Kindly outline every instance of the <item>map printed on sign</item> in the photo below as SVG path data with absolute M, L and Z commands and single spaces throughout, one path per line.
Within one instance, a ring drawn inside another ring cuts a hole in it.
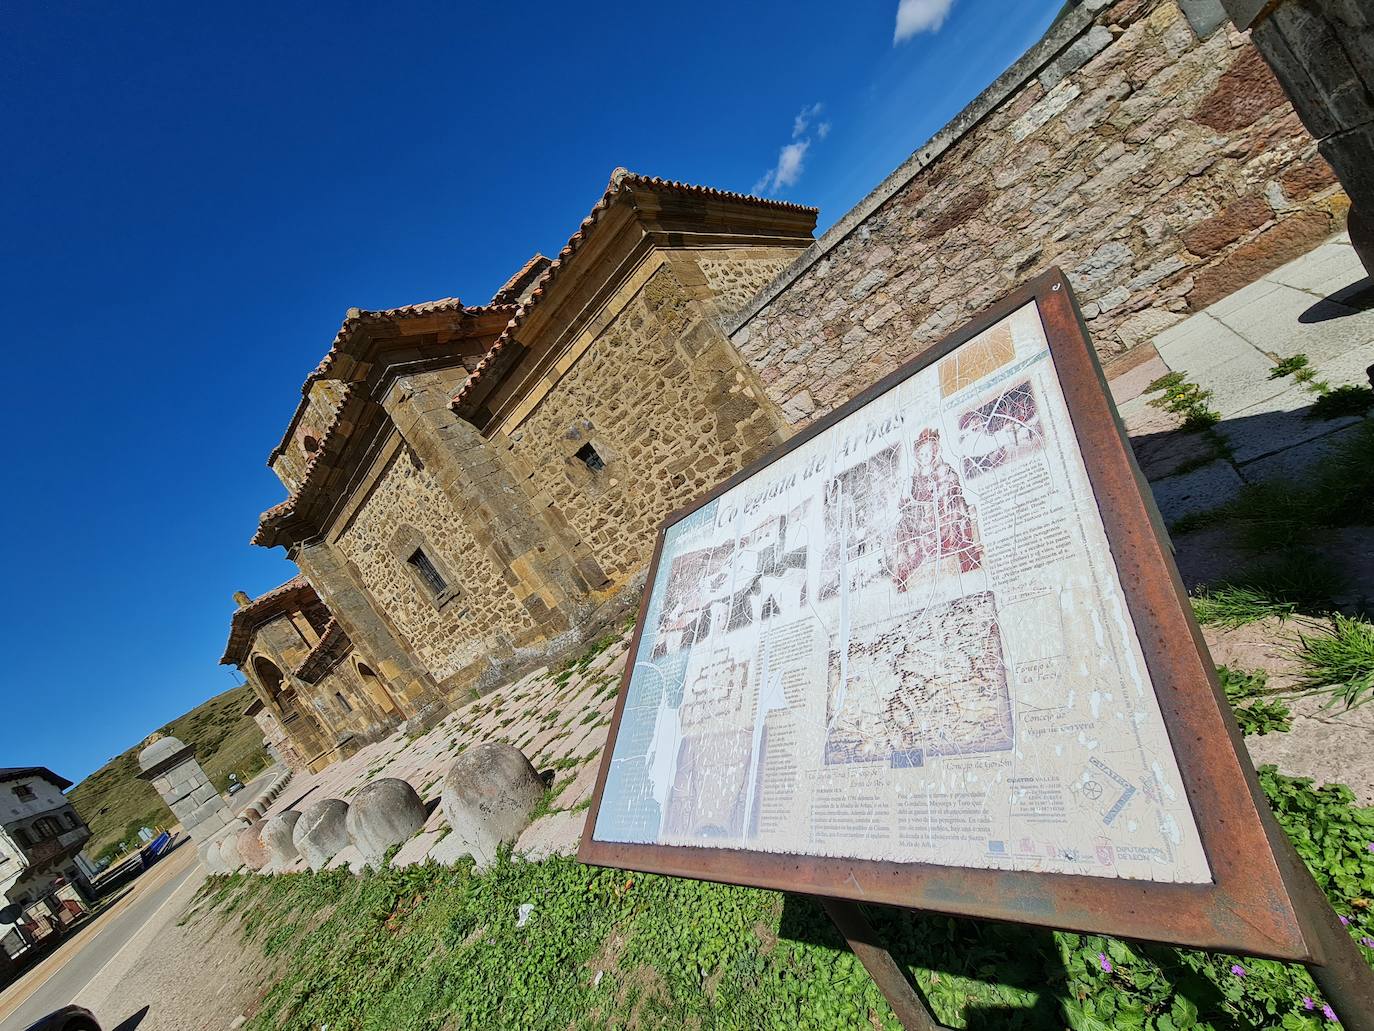
M 592 837 L 600 842 L 669 845 L 1188 883 L 1212 881 L 1035 305 L 1030 303 L 667 528 Z

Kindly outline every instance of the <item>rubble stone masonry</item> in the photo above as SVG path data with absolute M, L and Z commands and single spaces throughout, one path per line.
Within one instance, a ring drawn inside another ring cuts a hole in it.
M 536 496 L 570 526 L 572 537 L 586 545 L 614 588 L 625 584 L 647 567 L 659 526 L 666 516 L 765 452 L 780 436 L 777 416 L 761 397 L 761 388 L 717 327 L 713 283 L 736 297 L 787 260 L 777 255 L 766 258 L 710 257 L 710 274 L 689 257 L 662 264 L 633 293 L 620 311 L 508 438 L 511 454 L 528 470 Z M 578 455 L 589 445 L 605 468 L 593 469 Z
M 799 425 L 839 405 L 1033 275 L 1057 264 L 1071 279 L 1098 351 L 1108 361 L 1304 252 L 1342 228 L 1349 203 L 1259 53 L 1231 24 L 1201 24 L 1201 39 L 1175 0 L 1124 0 L 1109 7 L 1090 1 L 1066 14 L 1036 47 L 757 297 L 729 326 L 730 335 L 790 424 Z
M 480 666 L 512 650 L 512 643 L 535 628 L 528 612 L 484 555 L 429 472 L 406 444 L 400 445 L 372 491 L 338 539 L 337 547 L 357 571 L 358 578 L 386 613 L 407 645 L 440 684 L 472 665 Z M 453 592 L 436 600 L 408 569 L 406 558 L 418 547 L 424 550 Z

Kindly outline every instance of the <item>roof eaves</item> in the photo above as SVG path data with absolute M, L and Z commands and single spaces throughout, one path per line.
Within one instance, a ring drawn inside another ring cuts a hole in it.
M 589 214 L 539 279 L 527 300 L 518 306 L 506 328 L 486 353 L 460 389 L 451 399 L 450 408 L 459 411 L 485 376 L 496 368 L 502 351 L 510 344 L 517 329 L 551 287 L 559 272 L 590 237 L 592 231 L 619 195 L 634 187 L 639 187 L 696 197 L 722 199 L 776 209 L 817 214 L 818 208 L 781 201 L 633 173 L 622 167 L 615 170 L 606 189 Z

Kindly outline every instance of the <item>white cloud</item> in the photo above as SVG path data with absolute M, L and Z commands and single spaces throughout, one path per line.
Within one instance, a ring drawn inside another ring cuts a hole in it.
M 792 142 L 780 147 L 777 163 L 755 182 L 751 190 L 752 194 L 775 193 L 779 190 L 796 184 L 803 173 L 806 159 L 813 142 L 813 136 L 808 133 L 824 108 L 821 102 L 805 105 L 794 118 L 792 129 Z M 814 140 L 824 140 L 831 132 L 831 124 L 828 120 L 815 124 Z
M 953 4 L 953 0 L 899 0 L 893 41 L 895 45 L 923 32 L 936 32 L 941 28 Z
M 822 104 L 818 102 L 803 108 L 795 117 L 792 134 L 792 139 L 797 139 L 805 133 L 811 122 L 822 110 Z

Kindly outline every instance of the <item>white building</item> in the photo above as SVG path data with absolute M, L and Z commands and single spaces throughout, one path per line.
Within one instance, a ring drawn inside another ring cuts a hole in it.
M 13 904 L 26 910 L 25 923 L 66 923 L 81 900 L 72 887 L 86 888 L 84 875 L 76 858 L 91 832 L 62 792 L 73 783 L 42 767 L 0 768 L 0 909 Z M 13 954 L 16 946 L 24 944 L 24 935 L 10 926 L 0 926 L 4 951 Z M 41 936 L 47 927 L 32 927 Z M 6 957 L 0 955 L 0 967 Z

